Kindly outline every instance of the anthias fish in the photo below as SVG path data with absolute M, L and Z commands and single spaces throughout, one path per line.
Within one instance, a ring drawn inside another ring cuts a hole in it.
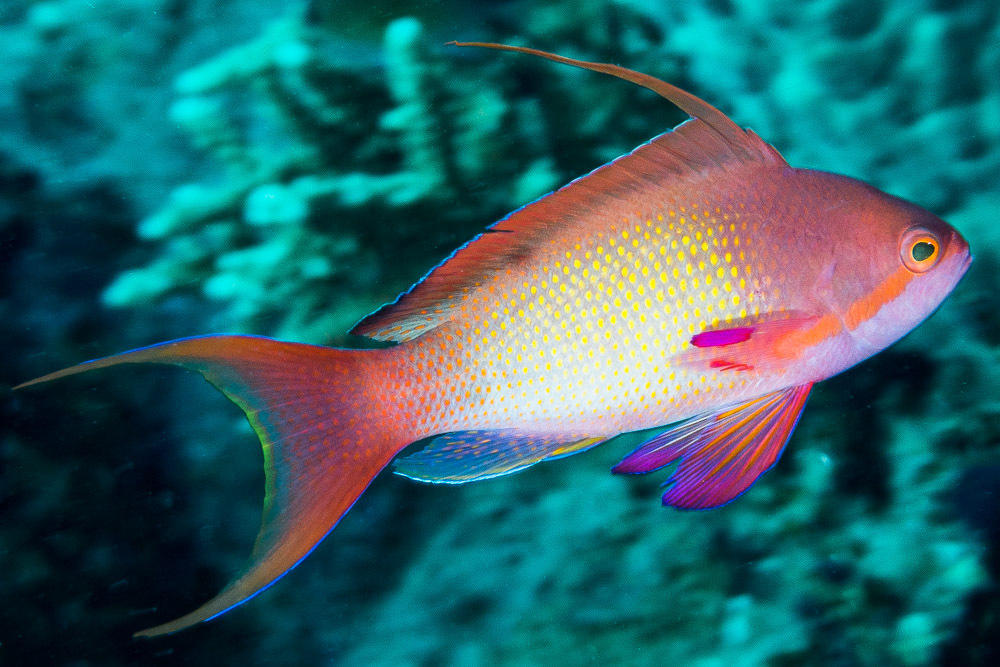
M 248 563 L 218 596 L 181 618 L 136 634 L 145 637 L 171 633 L 221 614 L 264 590 L 312 551 L 387 464 L 415 440 L 430 440 L 422 450 L 395 461 L 395 472 L 424 482 L 463 483 L 495 477 L 591 448 L 623 432 L 667 426 L 612 468 L 615 473 L 649 473 L 673 463 L 662 504 L 685 509 L 717 508 L 739 496 L 778 460 L 814 385 L 890 346 L 928 316 L 953 289 L 972 262 L 968 244 L 954 228 L 928 211 L 848 177 L 791 167 L 774 148 L 701 99 L 659 79 L 617 66 L 579 61 L 527 48 L 473 42 L 468 45 L 520 52 L 615 76 L 648 88 L 680 107 L 691 119 L 573 182 L 515 211 L 463 246 L 402 296 L 361 321 L 352 332 L 395 346 L 363 350 L 335 349 L 242 335 L 214 335 L 176 340 L 85 363 L 29 382 L 24 386 L 123 363 L 167 363 L 198 371 L 245 412 L 263 446 L 267 479 L 262 525 Z

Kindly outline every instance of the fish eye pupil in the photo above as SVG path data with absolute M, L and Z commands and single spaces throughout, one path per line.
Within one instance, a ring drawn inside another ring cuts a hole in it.
M 911 250 L 911 255 L 914 260 L 918 262 L 922 262 L 933 256 L 936 250 L 935 244 L 927 241 L 921 241 L 915 244 L 914 244 Z

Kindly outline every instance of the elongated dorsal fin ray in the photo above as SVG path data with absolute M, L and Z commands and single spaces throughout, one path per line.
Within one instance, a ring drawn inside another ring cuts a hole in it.
M 750 144 L 753 150 L 758 150 L 760 141 L 755 135 L 750 136 L 725 114 L 715 107 L 698 97 L 674 85 L 652 76 L 614 64 L 583 61 L 532 48 L 487 42 L 463 42 L 453 41 L 446 44 L 462 47 L 474 47 L 528 54 L 564 64 L 617 77 L 643 87 L 664 97 L 693 118 L 700 120 L 734 146 L 744 146 Z
M 548 260 L 538 249 L 555 242 L 556 237 L 570 234 L 579 239 L 594 238 L 612 221 L 620 220 L 675 198 L 682 189 L 711 177 L 726 179 L 741 178 L 747 168 L 787 167 L 779 153 L 752 132 L 740 129 L 720 111 L 691 94 L 655 78 L 613 65 L 589 63 L 521 47 L 472 42 L 455 44 L 529 53 L 562 63 L 610 74 L 646 87 L 666 97 L 694 117 L 631 151 L 506 216 L 454 253 L 399 298 L 363 319 L 350 332 L 381 341 L 404 342 L 441 326 L 465 306 L 505 274 L 525 271 L 528 263 Z

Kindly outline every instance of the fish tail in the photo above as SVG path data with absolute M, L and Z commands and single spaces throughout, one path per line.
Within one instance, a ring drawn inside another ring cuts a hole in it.
M 159 363 L 179 365 L 199 372 L 245 412 L 263 446 L 266 477 L 266 491 L 261 528 L 252 552 L 244 567 L 216 597 L 181 618 L 136 633 L 136 637 L 150 637 L 175 632 L 219 615 L 259 594 L 307 556 L 351 507 L 376 476 L 408 442 L 406 431 L 389 416 L 389 406 L 381 405 L 379 378 L 387 377 L 386 363 L 393 350 L 342 350 L 249 336 L 219 335 L 176 340 L 85 363 L 21 384 L 19 388 L 95 369 L 129 363 Z

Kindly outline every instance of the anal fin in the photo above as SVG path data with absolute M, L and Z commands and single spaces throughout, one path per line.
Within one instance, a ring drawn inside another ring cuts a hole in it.
M 434 438 L 424 449 L 409 456 L 396 460 L 394 473 L 419 481 L 434 483 L 459 484 L 486 479 L 515 472 L 547 459 L 560 458 L 583 451 L 604 441 L 603 437 L 577 439 L 502 430 L 479 430 L 450 433 Z
M 770 393 L 734 406 L 730 406 L 689 419 L 653 437 L 627 456 L 612 471 L 616 473 L 646 474 L 679 460 L 679 465 L 664 485 L 669 487 L 663 496 L 663 505 L 686 509 L 709 509 L 726 504 L 746 491 L 759 477 L 776 463 L 798 421 L 812 385 L 805 384 Z

